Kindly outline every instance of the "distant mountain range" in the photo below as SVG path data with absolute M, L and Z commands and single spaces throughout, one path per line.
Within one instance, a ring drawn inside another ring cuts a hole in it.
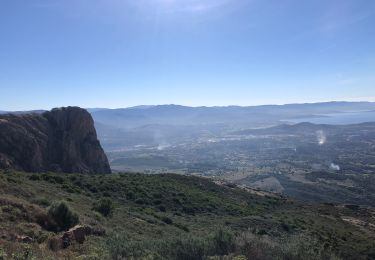
M 40 114 L 47 111 L 48 110 L 28 110 L 24 111 L 0 111 L 0 114 L 30 114 L 35 113 Z
M 319 116 L 329 114 L 368 111 L 375 111 L 375 102 L 326 102 L 322 103 L 311 103 L 297 104 L 275 105 L 247 106 L 220 106 L 208 107 L 204 106 L 198 107 L 193 107 L 177 105 L 143 105 L 125 108 L 112 109 L 104 108 L 86 108 L 93 116 L 95 121 L 109 125 L 124 128 L 130 128 L 143 125 L 154 124 L 188 125 L 191 124 L 216 124 L 232 122 L 263 123 L 295 118 Z M 0 111 L 0 114 L 12 113 L 15 114 L 42 113 L 47 110 L 30 110 L 28 111 Z
M 337 132 L 342 131 L 350 131 L 354 133 L 357 131 L 364 131 L 368 129 L 375 129 L 375 122 L 370 122 L 358 124 L 340 125 L 315 124 L 307 122 L 303 123 L 293 124 L 294 125 L 286 124 L 280 125 L 268 128 L 254 129 L 249 129 L 233 132 L 233 134 L 238 135 L 280 135 L 293 134 L 293 135 L 297 134 L 302 135 L 307 133 L 309 134 L 313 132 L 320 131 L 328 132 L 333 131 Z
M 227 132 L 240 131 L 246 129 L 270 127 L 285 124 L 293 124 L 301 122 L 307 122 L 331 124 L 350 124 L 375 121 L 375 102 L 326 102 L 322 103 L 290 104 L 284 105 L 240 106 L 192 107 L 177 105 L 157 105 L 153 106 L 145 105 L 126 108 L 113 109 L 103 108 L 87 108 L 94 120 L 98 135 L 106 151 L 116 150 L 135 145 L 156 145 L 162 143 L 180 143 L 188 139 L 197 139 L 203 135 L 215 135 Z M 25 111 L 9 112 L 20 114 L 45 112 L 42 110 L 35 110 L 31 111 Z M 10 113 L 2 110 L 0 113 Z
M 132 128 L 147 125 L 157 124 L 162 125 L 202 125 L 225 124 L 234 124 L 240 127 L 245 127 L 277 124 L 282 120 L 324 116 L 329 114 L 368 111 L 375 111 L 375 102 L 328 102 L 326 103 L 296 104 L 252 106 L 244 107 L 238 106 L 216 107 L 189 107 L 177 105 L 139 106 L 130 108 L 110 109 L 88 109 L 92 114 L 95 121 L 107 125 L 120 128 Z

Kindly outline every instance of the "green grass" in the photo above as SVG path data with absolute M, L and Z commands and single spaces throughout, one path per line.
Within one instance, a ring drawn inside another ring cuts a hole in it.
M 319 259 L 312 256 L 321 256 L 327 259 L 339 257 L 345 259 L 371 259 L 375 257 L 374 213 L 367 209 L 351 209 L 337 206 L 305 204 L 281 197 L 254 195 L 240 189 L 216 185 L 208 179 L 171 174 L 155 175 L 130 174 L 92 175 L 47 173 L 35 174 L 0 170 L 0 260 L 2 254 L 9 258 L 26 259 L 48 259 L 81 257 L 91 259 L 119 259 L 123 258 L 146 259 L 205 259 L 209 256 L 213 259 L 219 255 L 227 255 L 227 259 L 250 257 L 254 259 L 301 259 Z M 48 241 L 57 234 L 47 230 L 38 225 L 38 216 L 46 214 L 51 206 L 58 201 L 65 201 L 72 210 L 77 213 L 81 224 L 105 229 L 108 235 L 102 237 L 90 236 L 83 245 L 74 245 L 65 250 L 55 251 L 48 249 Z M 26 236 L 33 238 L 33 243 L 28 244 L 17 242 L 16 236 Z M 98 206 L 109 202 L 110 214 L 98 213 Z M 355 224 L 343 220 L 344 217 L 362 221 L 363 225 Z M 221 246 L 215 246 L 214 241 L 219 241 Z M 220 230 L 226 231 L 220 234 Z

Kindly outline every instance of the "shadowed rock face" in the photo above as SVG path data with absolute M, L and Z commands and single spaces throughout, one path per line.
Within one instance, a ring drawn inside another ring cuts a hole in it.
M 108 160 L 97 138 L 93 120 L 91 116 L 86 110 L 76 107 L 68 107 L 66 108 L 58 108 L 41 114 L 7 115 L 0 115 L 0 168 L 9 168 L 33 172 L 56 171 L 71 173 L 71 172 L 82 173 L 111 173 Z

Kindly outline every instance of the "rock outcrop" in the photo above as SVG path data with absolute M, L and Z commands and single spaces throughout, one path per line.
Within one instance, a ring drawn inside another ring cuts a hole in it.
M 32 172 L 39 172 L 52 171 L 72 173 L 109 173 L 111 172 L 107 158 L 97 138 L 93 120 L 91 116 L 86 110 L 76 107 L 68 107 L 66 108 L 57 108 L 41 114 L 28 114 L 16 115 L 12 114 L 0 115 L 0 168 L 8 168 Z
M 51 250 L 56 251 L 67 248 L 75 243 L 82 244 L 85 242 L 87 236 L 106 236 L 106 230 L 100 227 L 93 227 L 85 225 L 78 225 L 74 227 L 65 232 L 61 235 L 57 235 L 49 239 L 48 243 Z

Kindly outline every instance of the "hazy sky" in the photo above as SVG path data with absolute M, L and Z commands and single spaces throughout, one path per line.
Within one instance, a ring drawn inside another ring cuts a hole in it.
M 375 0 L 0 0 L 0 110 L 18 110 L 44 108 L 69 105 L 78 105 L 84 107 L 124 107 L 143 104 L 222 105 L 246 105 L 337 100 L 375 100 Z

